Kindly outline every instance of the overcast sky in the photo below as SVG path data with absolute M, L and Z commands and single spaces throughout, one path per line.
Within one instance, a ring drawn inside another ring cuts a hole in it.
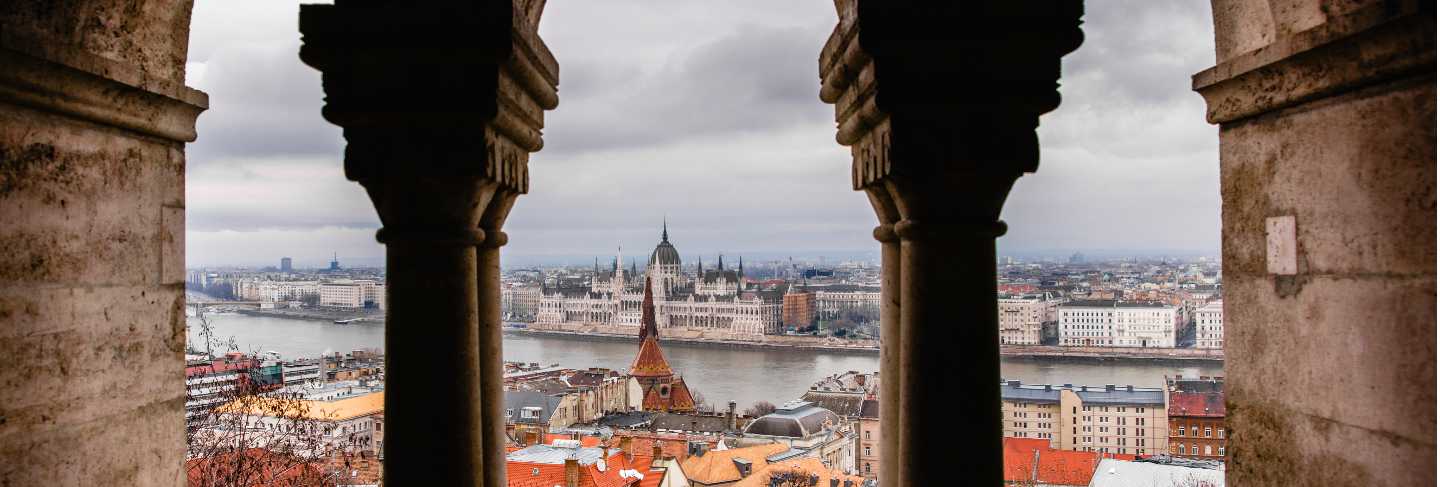
M 668 217 L 672 240 L 686 261 L 716 255 L 853 255 L 874 252 L 874 216 L 862 194 L 849 190 L 849 150 L 834 143 L 833 108 L 818 101 L 817 56 L 836 19 L 831 1 L 550 0 L 540 31 L 561 65 L 560 107 L 546 114 L 545 149 L 531 157 L 531 194 L 522 197 L 505 228 L 511 238 L 505 252 L 510 262 L 549 259 L 587 261 L 591 255 L 610 256 L 620 244 L 628 257 L 647 254 L 658 240 L 661 220 Z M 1000 240 L 1001 253 L 1092 251 L 1167 251 L 1218 254 L 1220 217 L 1216 128 L 1204 122 L 1204 102 L 1190 90 L 1190 75 L 1213 65 L 1213 38 L 1208 0 L 1088 2 L 1084 45 L 1064 59 L 1061 108 L 1041 118 L 1042 162 L 1038 173 L 1020 178 L 1004 209 L 1010 233 Z M 298 61 L 297 4 L 292 1 L 200 0 L 194 9 L 187 83 L 210 94 L 211 108 L 198 118 L 199 139 L 188 147 L 187 202 L 187 261 L 192 266 L 276 264 L 281 256 L 295 257 L 297 266 L 321 265 L 336 251 L 343 263 L 380 263 L 384 248 L 373 241 L 378 218 L 360 186 L 343 178 L 341 132 L 321 118 L 320 74 Z

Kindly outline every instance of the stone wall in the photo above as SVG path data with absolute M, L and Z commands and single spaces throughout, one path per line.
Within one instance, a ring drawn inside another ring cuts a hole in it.
M 1436 165 L 1435 16 L 1433 3 L 1214 0 L 1218 66 L 1195 76 L 1195 88 L 1207 99 L 1210 122 L 1219 124 L 1225 288 L 1227 402 L 1230 437 L 1228 481 L 1236 485 L 1434 485 L 1436 481 L 1435 334 Z
M 102 0 L 59 2 L 23 0 L 0 6 L 0 136 L 0 300 L 0 434 L 0 485 L 183 485 L 184 437 L 184 143 L 194 139 L 194 119 L 206 105 L 205 94 L 183 87 L 190 7 L 190 0 L 108 1 Z

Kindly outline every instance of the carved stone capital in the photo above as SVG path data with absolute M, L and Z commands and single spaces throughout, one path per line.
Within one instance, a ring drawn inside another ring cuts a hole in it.
M 1192 88 L 1203 96 L 1207 104 L 1207 121 L 1218 124 L 1234 122 L 1340 93 L 1405 77 L 1433 73 L 1435 69 L 1435 19 L 1432 5 L 1428 16 L 1416 2 L 1376 2 L 1330 18 L 1324 23 L 1304 31 L 1288 34 L 1261 48 L 1235 56 L 1193 76 Z
M 495 183 L 505 191 L 521 195 L 528 191 L 528 155 L 543 148 L 543 112 L 558 105 L 558 64 L 536 32 L 544 4 L 542 0 L 487 1 L 414 5 L 385 2 L 338 2 L 334 5 L 304 5 L 301 10 L 302 60 L 322 72 L 327 103 L 322 112 L 326 120 L 345 128 L 347 176 L 364 184 L 371 175 L 386 171 L 378 165 L 397 164 L 421 166 L 438 173 L 474 175 Z
M 941 3 L 865 0 L 836 0 L 840 20 L 820 55 L 821 100 L 836 106 L 837 142 L 851 147 L 854 160 L 852 184 L 856 190 L 877 184 L 896 173 L 928 178 L 931 171 L 953 166 L 965 171 L 1011 172 L 1017 175 L 1035 170 L 1038 163 L 1038 145 L 1034 133 L 1040 115 L 1059 106 L 1058 83 L 1061 56 L 1077 48 L 1084 37 L 1079 28 L 1083 7 L 1079 0 L 1052 1 L 1043 4 L 1004 2 Z
M 1059 106 L 1060 57 L 1078 48 L 1084 36 L 1079 27 L 1083 8 L 1080 0 L 1060 0 L 1040 3 L 991 1 L 959 3 L 863 0 L 835 0 L 839 21 L 819 57 L 820 99 L 835 106 L 838 143 L 852 147 L 852 188 L 866 191 L 882 225 L 906 220 L 927 222 L 943 234 L 955 225 L 997 235 L 999 210 L 1016 178 L 1038 167 L 1039 145 L 1035 130 L 1041 115 Z

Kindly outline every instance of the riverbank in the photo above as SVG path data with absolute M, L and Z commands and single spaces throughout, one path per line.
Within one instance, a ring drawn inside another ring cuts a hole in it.
M 1222 364 L 1224 359 L 1222 350 L 1139 348 L 1065 347 L 1055 346 L 1024 346 L 1006 345 L 1000 347 L 1000 355 L 1007 358 L 1043 362 L 1168 362 L 1183 364 Z M 817 342 L 820 338 L 806 337 L 778 337 L 788 339 L 783 342 L 703 339 L 676 337 L 661 337 L 662 344 L 700 348 L 764 350 L 798 350 L 865 355 L 879 355 L 879 346 L 848 346 Z M 550 337 L 582 341 L 619 342 L 634 343 L 637 336 L 626 334 L 507 327 L 504 332 L 508 334 Z M 816 343 L 804 343 L 804 339 L 818 340 Z
M 373 309 L 363 309 L 353 310 L 308 308 L 298 309 L 290 308 L 276 309 L 243 308 L 237 307 L 234 311 L 235 313 L 253 316 L 281 318 L 302 320 L 334 322 L 336 320 L 346 320 L 357 319 L 352 324 L 385 324 L 385 318 L 383 310 Z
M 817 338 L 816 343 L 807 343 L 796 340 L 788 340 L 784 342 L 700 339 L 673 337 L 660 337 L 661 344 L 696 348 L 756 350 L 796 350 L 833 353 L 867 355 L 878 355 L 880 349 L 875 346 L 849 346 L 821 343 Z M 580 341 L 593 341 L 635 343 L 637 339 L 636 335 L 592 332 L 582 332 L 506 327 L 504 333 L 511 334 L 568 339 Z M 816 338 L 814 337 L 784 337 L 796 339 Z

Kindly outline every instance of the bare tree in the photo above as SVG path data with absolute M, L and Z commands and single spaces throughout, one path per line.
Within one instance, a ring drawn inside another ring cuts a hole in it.
M 751 417 L 757 417 L 772 413 L 776 411 L 777 407 L 772 403 L 763 400 L 755 403 L 749 408 L 744 411 L 744 414 Z
M 214 325 L 208 317 L 204 314 L 203 310 L 198 310 L 196 318 L 201 339 L 204 343 L 206 356 L 208 358 L 214 358 L 214 349 L 220 349 L 227 352 L 232 351 L 238 351 L 238 346 L 234 336 L 223 338 L 217 338 Z M 190 322 L 186 321 L 187 332 L 190 327 Z
M 818 485 L 819 477 L 797 468 L 792 469 L 771 471 L 768 481 L 765 485 L 772 487 L 810 487 Z
M 309 407 L 310 403 L 293 394 L 254 395 L 248 386 L 248 376 L 241 374 L 238 387 L 221 388 L 220 393 L 224 399 L 219 406 L 192 416 L 186 429 L 187 451 L 186 469 L 190 487 L 250 487 L 254 486 L 317 487 L 335 486 L 343 476 L 340 465 L 348 466 L 361 446 L 354 439 L 334 435 L 335 424 Z M 187 392 L 187 400 L 202 392 L 210 395 L 216 389 L 190 388 Z

